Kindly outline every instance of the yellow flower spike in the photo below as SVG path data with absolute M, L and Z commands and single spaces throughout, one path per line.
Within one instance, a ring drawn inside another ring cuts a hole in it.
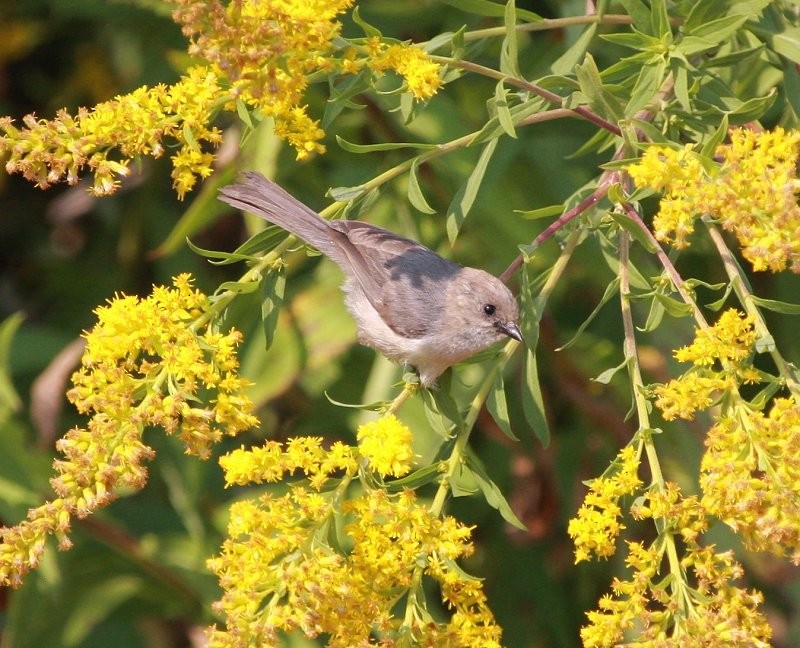
M 410 472 L 414 455 L 412 446 L 413 436 L 410 429 L 406 426 L 394 415 L 387 415 L 369 423 L 359 426 L 357 433 L 360 455 L 367 460 L 372 469 L 384 477 L 389 476 L 400 477 Z
M 800 238 L 796 235 L 800 225 L 800 207 L 796 201 L 800 188 L 797 176 L 797 165 L 800 152 L 800 131 L 787 131 L 778 126 L 774 131 L 759 132 L 738 128 L 730 131 L 730 142 L 717 147 L 716 156 L 721 161 L 711 173 L 702 166 L 690 146 L 680 150 L 657 146 L 649 147 L 638 162 L 629 166 L 627 170 L 637 187 L 648 187 L 663 193 L 660 209 L 653 222 L 655 237 L 679 248 L 686 247 L 696 219 L 707 214 L 720 222 L 723 228 L 735 234 L 742 249 L 742 253 L 756 271 L 779 272 L 787 268 L 796 273 L 800 272 Z
M 70 545 L 67 535 L 72 517 L 84 517 L 109 504 L 121 489 L 141 489 L 148 475 L 144 463 L 152 459 L 155 452 L 141 441 L 144 428 L 158 425 L 168 433 L 177 432 L 191 453 L 206 457 L 211 446 L 225 434 L 233 435 L 256 424 L 250 400 L 241 392 L 247 383 L 236 376 L 238 365 L 230 350 L 241 340 L 236 331 L 219 336 L 227 362 L 223 374 L 214 362 L 214 344 L 192 329 L 197 317 L 189 313 L 197 308 L 202 318 L 210 304 L 206 295 L 192 288 L 189 274 L 176 277 L 173 288 L 155 287 L 151 295 L 142 299 L 120 295 L 97 310 L 97 324 L 85 334 L 86 344 L 81 367 L 74 373 L 68 397 L 80 412 L 90 417 L 86 427 L 70 430 L 55 444 L 62 457 L 55 460 L 51 486 L 59 497 L 53 502 L 31 509 L 26 520 L 15 526 L 0 529 L 0 546 L 9 548 L 0 553 L 0 584 L 19 584 L 22 575 L 37 564 L 45 537 L 55 533 L 62 549 Z M 227 398 L 237 404 L 235 413 L 223 407 Z M 224 383 L 229 390 L 220 394 L 215 386 Z

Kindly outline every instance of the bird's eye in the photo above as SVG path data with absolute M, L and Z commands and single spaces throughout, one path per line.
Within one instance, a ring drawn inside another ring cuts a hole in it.
M 487 316 L 491 316 L 495 314 L 496 309 L 495 305 L 491 304 L 485 304 L 483 307 L 483 311 Z

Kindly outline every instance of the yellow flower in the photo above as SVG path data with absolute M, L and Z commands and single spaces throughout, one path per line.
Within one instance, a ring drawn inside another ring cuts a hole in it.
M 367 63 L 370 68 L 378 73 L 382 73 L 387 70 L 393 70 L 405 80 L 408 90 L 418 100 L 430 99 L 437 92 L 441 85 L 441 79 L 439 75 L 440 66 L 431 60 L 422 49 L 408 44 L 399 44 L 387 45 L 374 37 L 368 41 L 369 55 Z
M 616 549 L 616 538 L 625 527 L 620 521 L 621 509 L 619 505 L 620 498 L 633 493 L 642 485 L 638 477 L 639 459 L 634 445 L 629 445 L 622 449 L 606 475 L 592 481 L 589 490 L 575 518 L 571 519 L 568 526 L 568 533 L 575 543 L 575 563 L 590 559 L 592 554 L 605 558 L 614 554 Z
M 710 408 L 718 394 L 725 392 L 733 393 L 741 382 L 754 383 L 760 380 L 758 373 L 752 366 L 752 358 L 756 337 L 753 318 L 740 313 L 733 308 L 723 313 L 713 327 L 696 330 L 695 339 L 691 344 L 675 351 L 674 356 L 680 361 L 693 363 L 693 367 L 681 376 L 653 389 L 656 406 L 660 409 L 665 420 L 677 418 L 692 419 L 696 411 Z
M 37 564 L 47 535 L 54 534 L 63 548 L 69 547 L 68 533 L 72 517 L 82 518 L 110 503 L 120 489 L 141 489 L 147 481 L 145 462 L 152 459 L 155 452 L 141 441 L 145 427 L 160 426 L 169 434 L 178 433 L 188 452 L 207 458 L 211 445 L 225 435 L 234 435 L 257 424 L 251 403 L 243 391 L 249 384 L 237 375 L 238 364 L 233 351 L 242 338 L 238 331 L 211 332 L 212 323 L 198 324 L 211 306 L 208 297 L 192 287 L 190 275 L 175 277 L 174 288 L 156 287 L 148 298 L 118 296 L 96 311 L 98 322 L 92 330 L 85 333 L 86 345 L 81 368 L 74 373 L 68 397 L 80 412 L 91 416 L 85 428 L 74 428 L 55 444 L 62 457 L 53 462 L 57 475 L 50 480 L 58 498 L 30 510 L 27 519 L 17 525 L 0 529 L 0 583 L 18 585 L 22 575 Z
M 687 237 L 693 231 L 695 218 L 707 214 L 718 220 L 724 228 L 735 234 L 742 248 L 742 254 L 757 271 L 769 270 L 775 272 L 788 268 L 800 273 L 800 207 L 797 203 L 797 195 L 800 190 L 797 174 L 798 155 L 800 151 L 800 131 L 786 131 L 779 126 L 774 131 L 758 132 L 740 128 L 730 131 L 730 143 L 717 147 L 716 156 L 722 162 L 704 167 L 690 146 L 678 151 L 670 148 L 657 146 L 648 148 L 638 162 L 627 168 L 637 187 L 649 187 L 663 193 L 660 209 L 654 220 L 654 230 L 657 238 L 671 243 L 680 248 L 688 246 Z
M 90 110 L 82 107 L 75 116 L 62 109 L 53 120 L 41 120 L 30 114 L 23 118 L 24 128 L 17 129 L 9 118 L 0 118 L 0 151 L 8 154 L 6 168 L 9 173 L 19 173 L 42 189 L 63 180 L 73 185 L 77 183 L 82 170 L 87 168 L 95 175 L 91 191 L 96 195 L 108 195 L 119 187 L 119 178 L 129 174 L 129 162 L 139 155 L 159 157 L 167 146 L 178 148 L 178 152 L 172 156 L 174 185 L 180 197 L 195 183 L 195 176 L 206 177 L 211 173 L 212 154 L 200 150 L 203 143 L 215 148 L 221 140 L 221 131 L 209 125 L 220 91 L 217 74 L 199 66 L 190 69 L 174 86 L 141 87 L 130 93 L 99 104 Z M 117 150 L 120 160 L 110 157 Z
M 360 455 L 368 461 L 373 470 L 384 476 L 391 476 L 400 477 L 410 472 L 413 456 L 412 442 L 413 438 L 410 429 L 401 422 L 393 415 L 387 415 L 369 423 L 359 426 L 357 433 Z
M 800 439 L 800 405 L 792 398 L 776 398 L 767 415 L 740 405 L 718 420 L 709 433 L 706 442 L 707 449 L 702 461 L 700 482 L 703 493 L 702 502 L 709 512 L 724 521 L 742 536 L 748 548 L 758 551 L 766 550 L 779 555 L 788 555 L 795 564 L 800 564 Z
M 424 573 L 440 583 L 444 600 L 454 611 L 448 623 L 428 622 L 414 614 L 413 626 L 404 628 L 418 645 L 499 646 L 500 631 L 488 609 L 480 580 L 466 577 L 452 562 L 471 553 L 470 530 L 449 517 L 440 519 L 418 503 L 412 490 L 392 496 L 379 489 L 338 504 L 339 491 L 325 496 L 297 486 L 279 499 L 267 494 L 254 501 L 238 502 L 232 506 L 228 534 L 219 556 L 209 560 L 209 568 L 218 575 L 224 594 L 214 608 L 225 616 L 225 627 L 209 628 L 210 646 L 276 645 L 283 633 L 298 630 L 311 639 L 325 633 L 328 646 L 343 648 L 369 644 L 376 631 L 388 642 L 398 640 L 404 621 L 403 615 L 395 616 L 396 602 L 415 585 L 414 575 L 421 565 L 427 565 Z M 332 519 L 341 512 L 349 519 L 344 527 L 350 552 L 329 546 L 327 531 Z

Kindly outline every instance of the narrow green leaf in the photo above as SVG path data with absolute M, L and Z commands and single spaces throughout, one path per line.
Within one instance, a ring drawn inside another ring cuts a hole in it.
M 517 104 L 509 108 L 509 112 L 511 117 L 511 121 L 514 126 L 524 119 L 541 111 L 545 108 L 546 104 L 545 100 L 537 96 L 530 99 L 521 104 Z M 484 142 L 493 140 L 505 133 L 504 127 L 502 126 L 498 115 L 494 115 L 487 121 L 481 129 L 469 142 L 469 146 L 473 146 Z
M 245 125 L 250 130 L 254 129 L 254 126 L 251 115 L 246 103 L 241 99 L 241 98 L 237 98 L 235 104 L 237 114 L 239 118 Z
M 796 64 L 800 64 L 800 27 L 790 26 L 780 33 L 776 34 L 767 40 L 775 52 Z
M 426 214 L 433 214 L 437 211 L 431 207 L 426 200 L 419 184 L 418 176 L 419 158 L 415 158 L 410 169 L 409 173 L 407 194 L 410 203 L 419 211 Z
M 691 315 L 692 311 L 692 307 L 690 305 L 661 293 L 656 292 L 654 296 L 665 309 L 668 314 L 674 317 L 682 317 Z
M 238 262 L 250 260 L 253 258 L 249 255 L 245 255 L 201 248 L 187 239 L 186 242 L 188 247 L 195 253 L 206 258 L 215 259 L 211 263 L 218 265 L 226 265 Z
M 517 137 L 512 115 L 510 111 L 507 99 L 507 91 L 502 80 L 495 87 L 494 105 L 499 123 L 506 134 L 513 138 Z
M 234 180 L 236 172 L 234 165 L 229 165 L 203 183 L 200 191 L 180 218 L 166 238 L 152 254 L 158 257 L 167 255 L 182 247 L 188 237 L 201 230 L 223 214 L 230 211 L 231 207 L 217 199 L 217 192 L 221 186 L 229 184 Z
M 364 32 L 365 36 L 370 37 L 380 37 L 381 33 L 379 29 L 371 25 L 362 19 L 360 15 L 359 7 L 357 5 L 353 10 L 351 14 L 353 20 Z
M 665 313 L 665 309 L 661 303 L 655 299 L 651 299 L 650 308 L 647 319 L 643 327 L 636 327 L 643 332 L 650 332 L 655 330 L 660 324 Z
M 718 127 L 704 143 L 700 153 L 701 156 L 710 158 L 714 156 L 717 148 L 724 140 L 727 134 L 729 125 L 727 115 L 724 115 Z
M 487 408 L 493 419 L 504 433 L 511 439 L 515 441 L 520 441 L 514 433 L 511 427 L 506 397 L 503 376 L 499 371 L 492 389 L 489 394 L 487 401 Z
M 587 318 L 582 323 L 573 337 L 566 343 L 557 349 L 557 351 L 562 351 L 572 346 L 582 334 L 598 314 L 604 305 L 619 292 L 620 281 L 619 277 L 615 277 L 607 286 L 601 299 Z
M 515 0 L 507 0 L 504 12 L 505 35 L 501 46 L 500 69 L 506 75 L 518 78 L 521 77 L 518 62 L 518 37 L 516 29 L 517 18 L 515 4 Z
M 587 53 L 583 64 L 576 67 L 575 71 L 580 87 L 581 92 L 585 97 L 592 109 L 600 115 L 615 122 L 621 120 L 624 116 L 624 108 L 620 101 L 608 92 L 604 86 L 596 64 L 593 57 Z
M 723 307 L 727 300 L 733 290 L 733 282 L 728 283 L 728 284 L 724 294 L 717 300 L 711 303 L 705 304 L 705 307 L 713 311 L 719 311 Z
M 800 315 L 800 304 L 793 303 L 763 298 L 752 295 L 752 301 L 759 306 L 768 310 L 790 315 Z
M 390 405 L 390 401 L 376 401 L 369 403 L 348 403 L 334 399 L 326 390 L 324 394 L 326 398 L 330 403 L 339 407 L 368 411 L 379 412 L 386 409 Z
M 443 462 L 434 462 L 434 463 L 419 469 L 404 477 L 386 482 L 385 484 L 388 490 L 396 492 L 409 488 L 416 489 L 434 481 L 442 475 Z
M 662 36 L 671 35 L 671 28 L 665 0 L 651 0 L 651 19 L 652 33 L 657 36 Z
M 515 212 L 520 214 L 524 218 L 528 220 L 534 220 L 556 216 L 560 215 L 564 208 L 561 203 L 527 211 L 515 210 Z
M 228 291 L 240 294 L 249 294 L 257 291 L 260 282 L 252 281 L 228 281 L 226 282 L 222 282 L 217 289 L 217 293 L 227 292 Z
M 596 23 L 586 27 L 581 34 L 568 48 L 551 66 L 551 73 L 558 75 L 570 75 L 581 60 L 583 60 L 596 33 L 597 27 Z
M 455 242 L 461 227 L 475 201 L 487 167 L 499 140 L 495 139 L 485 145 L 477 163 L 466 182 L 458 191 L 454 197 L 448 209 L 446 217 L 446 227 L 449 240 L 451 244 Z
M 529 349 L 526 354 L 525 371 L 525 380 L 523 386 L 522 397 L 523 411 L 526 419 L 543 446 L 549 445 L 550 436 L 549 426 L 547 422 L 543 398 L 539 381 L 537 362 L 534 352 Z
M 667 69 L 667 65 L 665 60 L 659 59 L 655 64 L 643 65 L 640 70 L 637 79 L 631 92 L 629 101 L 625 108 L 625 114 L 629 116 L 636 115 L 639 111 L 648 106 L 656 92 L 662 87 L 665 77 Z
M 432 150 L 438 148 L 437 144 L 406 142 L 386 142 L 367 145 L 363 145 L 352 143 L 337 135 L 336 139 L 341 148 L 349 152 L 363 154 L 363 153 L 380 152 L 405 148 L 412 148 L 422 150 Z
M 364 187 L 360 185 L 356 186 L 346 187 L 337 187 L 331 188 L 328 192 L 328 196 L 339 202 L 348 202 L 360 197 L 364 194 Z
M 603 34 L 599 37 L 605 41 L 617 44 L 618 45 L 641 52 L 651 50 L 660 45 L 660 39 L 651 35 L 642 32 L 632 27 L 631 33 L 619 33 Z M 610 74 L 609 69 L 605 69 L 603 74 Z M 652 55 L 648 55 L 648 60 Z M 611 68 L 616 72 L 616 68 Z
M 650 12 L 646 5 L 640 0 L 620 0 L 620 2 L 625 9 L 626 12 L 633 20 L 635 27 L 642 31 L 649 28 L 650 24 Z
M 592 381 L 603 384 L 608 384 L 612 379 L 614 375 L 627 366 L 627 359 L 615 367 L 608 369 L 604 371 L 599 375 Z
M 2 414 L 9 411 L 16 412 L 22 407 L 22 402 L 15 388 L 11 377 L 10 360 L 10 355 L 14 337 L 25 318 L 21 313 L 13 313 L 4 319 L 0 325 L 0 419 Z
M 280 312 L 284 302 L 286 278 L 283 268 L 265 273 L 260 281 L 261 297 L 261 310 L 265 342 L 265 348 L 269 349 L 273 342 Z
M 445 4 L 453 6 L 464 12 L 470 13 L 483 16 L 496 17 L 504 17 L 506 9 L 504 5 L 488 0 L 440 0 Z M 524 9 L 516 9 L 516 15 L 518 19 L 534 23 L 543 21 L 542 17 L 535 13 Z
M 489 505 L 496 509 L 507 522 L 518 529 L 526 530 L 527 528 L 519 519 L 513 511 L 499 487 L 492 481 L 475 455 L 471 453 L 468 457 L 467 464 L 478 487 Z
M 630 218 L 625 214 L 612 211 L 610 215 L 614 221 L 649 253 L 656 253 L 656 246 L 641 228 Z

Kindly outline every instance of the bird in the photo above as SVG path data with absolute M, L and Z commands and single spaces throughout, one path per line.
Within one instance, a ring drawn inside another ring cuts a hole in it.
M 357 220 L 327 220 L 260 173 L 246 171 L 237 182 L 220 188 L 219 199 L 232 206 L 256 215 L 284 229 L 317 249 L 337 264 L 344 273 L 343 289 L 346 306 L 356 322 L 359 342 L 378 351 L 391 360 L 415 368 L 424 387 L 434 387 L 438 377 L 449 367 L 506 338 L 524 342 L 518 323 L 519 309 L 516 299 L 504 283 L 484 270 L 463 266 L 446 259 L 419 243 L 377 226 Z

